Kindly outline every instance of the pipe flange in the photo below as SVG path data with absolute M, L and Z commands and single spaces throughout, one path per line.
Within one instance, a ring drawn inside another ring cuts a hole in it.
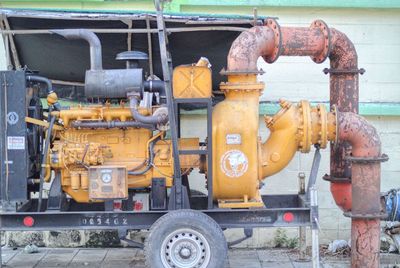
M 301 129 L 297 130 L 300 137 L 299 148 L 299 150 L 303 153 L 308 153 L 310 150 L 312 142 L 312 137 L 311 116 L 311 111 L 309 101 L 301 100 L 298 105 L 302 118 Z
M 365 163 L 365 164 L 369 163 L 384 162 L 388 161 L 389 157 L 385 154 L 380 155 L 382 156 L 374 157 L 357 157 L 349 156 L 345 158 L 345 159 L 350 161 L 354 163 Z
M 345 212 L 342 214 L 346 217 L 349 217 L 353 219 L 362 219 L 366 220 L 379 219 L 383 220 L 387 219 L 389 215 L 386 213 L 381 212 L 377 213 L 368 213 L 362 214 L 352 213 L 350 210 L 349 212 Z
M 278 59 L 282 52 L 282 37 L 281 30 L 280 26 L 276 20 L 277 19 L 270 18 L 268 19 L 267 19 L 264 25 L 268 27 L 273 31 L 274 35 L 274 49 L 271 55 L 263 56 L 264 60 L 268 63 L 273 63 Z
M 250 75 L 254 74 L 257 75 L 261 75 L 265 73 L 262 69 L 258 70 L 239 71 L 230 71 L 223 68 L 220 72 L 219 74 L 223 76 L 236 75 Z
M 220 90 L 224 92 L 227 91 L 250 91 L 257 90 L 261 92 L 263 91 L 265 86 L 263 82 L 257 82 L 249 83 L 251 82 L 245 83 L 239 83 L 225 82 L 221 82 L 220 86 Z
M 323 176 L 323 180 L 328 181 L 332 183 L 351 183 L 351 179 L 347 177 L 336 177 L 326 174 Z
M 336 105 L 332 105 L 330 109 L 332 114 L 335 116 L 335 141 L 334 139 L 333 144 L 335 147 L 338 143 L 339 139 L 339 126 L 338 121 L 339 123 L 338 119 L 339 121 L 338 114 L 338 110 Z
M 328 139 L 328 132 L 327 127 L 328 129 L 327 122 L 327 113 L 325 105 L 321 104 L 318 104 L 317 106 L 317 110 L 320 122 L 319 123 L 321 128 L 319 134 L 318 132 L 319 140 L 319 144 L 322 149 L 324 149 L 327 147 Z
M 329 55 L 331 51 L 331 37 L 330 30 L 326 23 L 324 21 L 320 20 L 315 20 L 310 26 L 311 29 L 319 29 L 323 33 L 324 39 L 324 47 L 322 51 L 318 54 L 311 57 L 314 62 L 317 63 L 321 63 L 325 61 Z

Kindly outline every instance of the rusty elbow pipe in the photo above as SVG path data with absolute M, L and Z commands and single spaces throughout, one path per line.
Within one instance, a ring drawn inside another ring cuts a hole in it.
M 85 29 L 64 29 L 62 30 L 53 30 L 50 32 L 60 35 L 69 40 L 80 39 L 86 40 L 89 44 L 90 48 L 90 65 L 91 70 L 102 70 L 102 50 L 100 41 L 96 34 L 89 30 Z
M 351 162 L 351 175 L 352 173 L 351 188 L 352 200 L 351 207 L 351 211 L 344 214 L 352 218 L 351 242 L 352 254 L 351 259 L 352 267 L 379 267 L 380 237 L 380 219 L 385 216 L 381 213 L 380 194 L 380 162 L 387 160 L 387 156 L 381 154 L 381 144 L 379 136 L 375 128 L 363 118 L 356 114 L 348 112 L 342 113 L 338 112 L 338 137 L 340 141 L 347 142 L 352 146 L 351 155 L 346 158 Z M 339 197 L 334 195 L 335 199 Z
M 272 53 L 274 49 L 274 35 L 273 31 L 269 28 L 264 26 L 255 26 L 248 30 L 243 32 L 236 38 L 231 47 L 228 55 L 227 62 L 227 67 L 228 71 L 233 72 L 257 72 L 257 61 L 260 56 L 268 55 Z

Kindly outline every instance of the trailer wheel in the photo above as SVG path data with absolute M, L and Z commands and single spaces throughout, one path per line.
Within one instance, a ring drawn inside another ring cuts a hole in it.
M 148 267 L 161 268 L 187 268 L 191 267 L 202 268 L 219 268 L 224 267 L 227 254 L 227 244 L 223 232 L 217 223 L 211 218 L 205 214 L 194 210 L 176 210 L 168 213 L 157 220 L 152 226 L 148 237 L 145 244 L 146 258 L 146 263 Z

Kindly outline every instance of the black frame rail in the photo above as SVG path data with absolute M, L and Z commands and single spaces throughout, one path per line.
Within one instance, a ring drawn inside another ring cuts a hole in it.
M 207 155 L 207 179 L 208 201 L 208 209 L 214 209 L 213 196 L 213 181 L 212 177 L 213 171 L 212 167 L 213 163 L 212 156 L 212 110 L 212 98 L 192 98 L 188 99 L 182 98 L 174 99 L 174 106 L 176 114 L 176 119 L 178 132 L 178 138 L 182 137 L 181 136 L 181 129 L 180 104 L 196 104 L 202 106 L 206 106 L 207 110 L 207 134 L 206 149 L 194 150 L 179 150 L 179 155 Z

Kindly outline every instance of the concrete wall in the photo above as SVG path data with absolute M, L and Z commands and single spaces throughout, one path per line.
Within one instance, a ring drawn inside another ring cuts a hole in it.
M 280 25 L 295 26 L 309 26 L 314 19 L 323 19 L 329 25 L 346 33 L 355 44 L 359 57 L 359 66 L 364 68 L 368 71 L 360 78 L 360 101 L 378 103 L 387 102 L 400 104 L 400 77 L 397 73 L 400 69 L 400 9 L 345 9 L 323 8 L 276 8 L 258 7 L 258 14 L 279 17 Z M 328 62 L 317 65 L 308 58 L 293 57 L 289 58 L 281 57 L 276 63 L 269 65 L 260 60 L 258 66 L 267 72 L 259 78 L 267 84 L 261 99 L 265 101 L 276 101 L 282 97 L 292 101 L 303 99 L 314 101 L 327 101 L 329 97 L 329 77 L 322 73 L 322 69 L 328 66 Z M 350 222 L 336 207 L 329 191 L 329 184 L 321 179 L 324 174 L 329 172 L 329 148 L 323 151 L 318 183 L 321 224 L 321 242 L 325 243 L 335 239 L 348 239 L 350 232 Z M 400 187 L 400 168 L 398 164 L 400 160 L 400 116 L 370 116 L 366 118 L 376 126 L 381 136 L 383 145 L 383 151 L 389 155 L 390 161 L 382 165 L 382 191 Z M 308 176 L 312 159 L 312 153 L 306 155 L 298 153 L 285 170 L 265 180 L 265 185 L 262 191 L 267 194 L 290 193 L 296 193 L 298 189 L 297 176 L 299 172 L 305 172 Z M 184 115 L 183 120 L 184 135 L 205 137 L 205 117 L 201 115 Z M 229 7 L 229 9 L 195 6 L 186 7 L 182 5 L 182 11 L 187 12 L 252 14 L 252 7 Z M 265 246 L 271 244 L 275 230 L 256 230 L 254 238 L 241 244 L 243 246 Z M 203 177 L 194 174 L 190 176 L 196 188 L 205 191 Z M 260 136 L 265 140 L 268 136 L 268 131 L 265 127 L 262 119 L 260 119 Z M 229 240 L 236 238 L 240 233 L 234 230 L 226 232 Z M 4 50 L 0 48 L 0 64 L 5 67 Z M 295 235 L 297 230 L 289 230 L 290 235 Z

